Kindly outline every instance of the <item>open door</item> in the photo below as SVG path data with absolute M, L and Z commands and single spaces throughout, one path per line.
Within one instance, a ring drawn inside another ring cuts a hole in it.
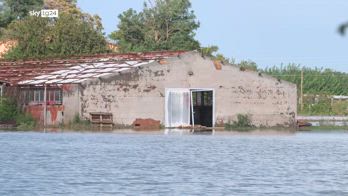
M 193 125 L 199 125 L 207 127 L 214 127 L 214 91 L 209 89 L 179 89 L 173 88 L 171 89 L 166 89 L 165 102 L 165 126 L 169 128 L 178 127 L 184 127 Z
M 166 127 L 175 127 L 186 126 L 190 126 L 190 90 L 188 89 L 166 89 L 166 93 L 165 106 L 166 104 L 165 117 Z
M 196 90 L 191 90 L 191 125 L 196 126 L 194 125 L 199 125 L 207 127 L 213 127 L 214 122 L 213 121 L 214 100 L 214 95 L 213 90 L 206 90 L 194 89 Z

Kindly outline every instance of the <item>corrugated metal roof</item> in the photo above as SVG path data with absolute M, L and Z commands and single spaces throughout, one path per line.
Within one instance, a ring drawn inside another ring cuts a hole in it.
M 124 71 L 147 64 L 167 58 L 178 56 L 186 52 L 184 51 L 177 51 L 173 52 L 154 52 L 140 53 L 118 54 L 107 54 L 88 56 L 72 57 L 68 59 L 60 59 L 33 61 L 34 60 L 26 61 L 0 61 L 0 81 L 4 81 L 12 85 L 32 85 L 55 84 L 59 84 L 80 83 L 88 79 L 96 78 L 109 75 L 115 73 Z

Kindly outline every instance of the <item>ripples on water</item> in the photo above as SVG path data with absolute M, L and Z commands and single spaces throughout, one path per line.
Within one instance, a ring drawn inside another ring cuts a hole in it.
M 270 135 L 264 136 L 256 135 L 217 135 L 211 136 L 187 135 L 140 134 L 94 133 L 6 133 L 0 133 L 0 195 L 149 195 L 320 195 L 348 195 L 348 133 L 300 133 L 289 135 Z

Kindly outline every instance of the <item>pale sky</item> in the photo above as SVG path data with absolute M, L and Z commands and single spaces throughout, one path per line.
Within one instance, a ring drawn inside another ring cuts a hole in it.
M 215 45 L 219 46 L 221 53 L 228 57 L 234 57 L 237 61 L 244 60 L 253 60 L 261 67 L 267 67 L 284 63 L 297 63 L 307 66 L 312 66 L 325 67 L 348 72 L 348 37 L 342 37 L 337 32 L 338 25 L 348 20 L 348 0 L 342 0 L 224 0 L 216 0 L 212 1 L 200 0 L 192 0 L 192 8 L 201 24 L 196 36 L 203 46 Z M 79 7 L 86 12 L 100 15 L 107 35 L 117 29 L 118 20 L 117 16 L 129 8 L 137 10 L 141 10 L 144 0 L 78 0 Z

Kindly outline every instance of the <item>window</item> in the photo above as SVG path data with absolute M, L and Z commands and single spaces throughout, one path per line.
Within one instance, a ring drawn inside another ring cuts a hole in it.
M 57 90 L 48 90 L 47 93 L 47 99 L 48 103 L 53 104 L 62 104 L 62 91 L 59 89 L 55 89 Z
M 44 91 L 42 90 L 35 90 L 34 93 L 34 100 L 32 101 L 36 102 L 40 103 L 38 102 L 43 102 L 44 100 Z
M 27 90 L 22 90 L 22 95 L 25 99 L 26 103 L 37 104 L 43 104 L 44 102 L 44 89 L 25 89 Z M 47 104 L 51 105 L 54 104 L 62 104 L 62 90 L 60 89 L 47 89 L 47 94 L 46 98 Z
M 212 96 L 213 96 L 211 91 L 198 91 L 193 94 L 193 105 L 196 106 L 212 106 L 213 102 L 212 104 Z
M 54 90 L 55 96 L 54 95 L 55 99 L 54 100 L 58 102 L 61 102 L 62 100 L 62 96 L 61 92 L 62 94 L 61 90 L 56 90 L 55 92 Z

